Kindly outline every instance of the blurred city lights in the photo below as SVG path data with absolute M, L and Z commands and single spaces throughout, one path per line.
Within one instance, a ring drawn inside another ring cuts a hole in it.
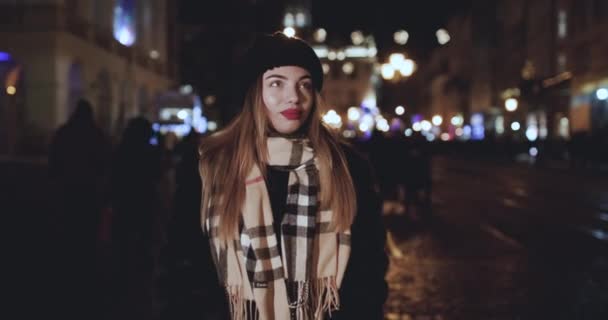
M 327 57 L 329 60 L 333 60 L 332 61 L 336 59 L 336 52 L 334 51 L 329 51 L 328 55 L 327 53 Z
M 349 75 L 353 73 L 354 69 L 354 66 L 352 62 L 345 62 L 342 66 L 342 70 L 345 74 Z
M 384 132 L 388 132 L 390 128 L 387 120 L 383 118 L 376 123 L 376 127 L 379 131 Z
M 296 33 L 295 29 L 291 27 L 286 27 L 285 29 L 284 27 L 283 33 L 288 37 L 294 37 Z
M 180 110 L 177 114 L 178 118 L 183 120 L 187 118 L 188 116 L 188 112 L 185 110 Z
M 377 49 L 375 47 L 371 47 L 367 49 L 368 57 L 373 58 L 371 57 L 375 57 L 377 53 Z
M 563 117 L 560 119 L 560 123 L 558 131 L 560 136 L 564 138 L 568 138 L 570 133 L 569 122 L 568 118 L 564 117 Z
M 471 139 L 476 140 L 481 140 L 485 138 L 484 117 L 482 113 L 476 113 L 471 116 Z
M 400 73 L 404 76 L 411 76 L 413 73 L 415 69 L 415 65 L 414 61 L 410 59 L 406 59 L 400 64 L 398 69 Z
M 432 117 L 432 121 L 433 125 L 438 126 L 439 126 L 443 123 L 443 119 L 440 115 L 436 115 Z
M 322 59 L 323 58 L 327 58 L 329 50 L 325 46 L 321 45 L 316 45 L 318 46 L 313 46 L 313 49 L 318 58 Z
M 529 155 L 533 157 L 536 157 L 538 154 L 538 149 L 535 147 L 531 147 L 529 150 Z
M 401 53 L 394 53 L 389 56 L 389 63 L 396 69 L 397 69 L 399 65 L 405 61 L 405 56 Z
M 458 126 L 463 124 L 464 120 L 462 116 L 460 115 L 456 115 L 451 118 L 451 124 L 455 126 Z
M 421 122 L 421 128 L 423 131 L 427 131 L 431 130 L 432 126 L 431 122 L 430 122 L 426 120 L 425 120 Z
M 354 121 L 356 121 L 360 119 L 361 115 L 359 108 L 355 107 L 350 107 L 347 112 L 347 116 L 349 120 Z
M 463 135 L 463 129 L 461 128 L 457 128 L 455 131 L 455 135 L 459 137 Z
M 366 123 L 368 127 L 369 128 L 373 128 L 374 124 L 374 118 L 371 114 L 367 113 L 361 117 L 360 123 Z
M 429 134 L 426 134 L 426 137 L 427 141 L 431 142 L 435 140 L 435 135 L 431 133 L 427 133 Z
M 322 66 L 323 72 L 326 76 L 329 73 L 330 69 L 330 65 L 326 63 L 323 63 Z
M 389 80 L 393 79 L 395 74 L 395 70 L 392 65 L 388 64 L 382 64 L 381 71 L 382 76 L 385 80 Z
M 324 122 L 332 127 L 336 128 L 340 128 L 342 125 L 342 120 L 335 110 L 332 109 L 327 112 L 322 118 Z
M 160 53 L 156 50 L 151 50 L 149 53 L 150 58 L 155 60 L 159 58 L 160 57 Z
M 364 36 L 362 32 L 358 30 L 351 32 L 351 39 L 353 44 L 356 45 L 360 45 L 364 40 Z
M 193 87 L 191 85 L 187 84 L 186 85 L 182 85 L 179 90 L 181 94 L 188 94 L 192 93 L 193 89 Z
M 393 38 L 396 43 L 402 45 L 406 44 L 409 38 L 409 35 L 407 31 L 403 30 L 399 30 L 394 33 Z
M 8 61 L 11 60 L 11 57 L 9 53 L 0 51 L 0 62 L 4 61 Z
M 516 110 L 518 106 L 518 102 L 517 99 L 513 98 L 510 98 L 505 101 L 505 109 L 510 112 L 512 112 Z
M 448 141 L 450 139 L 450 135 L 447 133 L 442 133 L 440 136 L 441 140 L 444 141 Z
M 216 97 L 213 95 L 208 95 L 204 98 L 204 102 L 206 106 L 210 106 L 214 104 L 216 101 Z
M 300 12 L 299 11 L 296 15 L 296 26 L 300 27 L 304 27 L 306 24 L 306 17 L 304 13 Z
M 526 131 L 526 137 L 529 141 L 533 141 L 537 140 L 539 132 L 538 133 L 538 128 L 535 126 L 530 126 Z
M 340 51 L 336 54 L 336 58 L 341 61 L 345 59 L 346 57 L 346 55 L 344 51 Z
M 511 129 L 514 131 L 518 131 L 520 128 L 521 127 L 519 122 L 516 121 L 511 123 Z
M 397 106 L 395 109 L 395 113 L 398 115 L 403 115 L 405 111 L 405 108 L 402 106 Z
M 361 123 L 360 123 L 358 127 L 360 131 L 365 132 L 369 131 L 370 128 L 368 124 L 363 122 Z
M 209 121 L 207 124 L 207 129 L 210 131 L 215 131 L 217 128 L 217 123 L 214 121 Z
M 604 88 L 601 88 L 596 91 L 596 97 L 600 100 L 607 100 L 608 98 L 608 89 Z
M 295 19 L 292 13 L 286 13 L 284 17 L 284 19 L 283 23 L 285 27 L 293 27 L 295 24 Z
M 315 31 L 314 36 L 315 41 L 319 42 L 320 43 L 324 42 L 326 40 L 327 34 L 326 30 L 322 28 L 320 28 Z
M 6 90 L 7 94 L 12 95 L 14 95 L 16 92 L 16 88 L 14 86 L 10 85 L 8 86 L 7 86 Z
M 417 132 L 421 131 L 422 127 L 420 122 L 415 122 L 414 124 L 413 122 L 412 129 Z
M 441 45 L 443 45 L 450 41 L 450 36 L 446 29 L 440 29 L 436 31 L 436 35 L 438 43 Z
M 504 132 L 504 117 L 502 116 L 497 116 L 495 122 L 495 130 L 497 134 L 503 134 Z
M 409 137 L 413 134 L 413 130 L 409 128 L 404 131 L 405 136 Z
M 122 0 L 123 1 L 116 1 L 114 9 L 113 24 L 113 34 L 115 39 L 120 43 L 126 46 L 130 46 L 133 45 L 136 39 L 135 14 L 135 9 L 134 2 Z
M 345 138 L 352 138 L 356 136 L 356 132 L 353 130 L 344 130 L 343 133 L 342 133 Z

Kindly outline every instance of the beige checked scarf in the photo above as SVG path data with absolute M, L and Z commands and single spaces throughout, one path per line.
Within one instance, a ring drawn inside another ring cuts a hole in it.
M 333 218 L 332 210 L 319 211 L 319 176 L 318 164 L 308 140 L 271 137 L 268 141 L 269 161 L 268 165 L 289 172 L 286 210 L 280 228 L 283 237 L 279 237 L 274 233 L 271 205 L 266 185 L 259 168 L 253 168 L 246 181 L 246 198 L 243 206 L 241 230 L 227 246 L 222 246 L 217 235 L 221 214 L 209 208 L 209 217 L 205 223 L 210 235 L 213 256 L 220 279 L 226 290 L 229 299 L 231 318 L 235 320 L 250 319 L 275 320 L 295 319 L 300 320 L 323 319 L 324 314 L 340 308 L 338 292 L 350 253 L 350 231 L 338 232 L 330 230 L 329 225 Z M 281 253 L 278 244 L 278 238 L 282 239 Z

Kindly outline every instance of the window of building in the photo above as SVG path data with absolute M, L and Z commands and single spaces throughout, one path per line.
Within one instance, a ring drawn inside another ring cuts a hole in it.
M 135 43 L 136 37 L 135 0 L 118 0 L 115 2 L 113 22 L 113 31 L 114 37 L 117 41 L 126 46 L 130 46 Z
M 559 9 L 558 13 L 557 22 L 557 34 L 559 39 L 564 39 L 567 35 L 567 14 L 565 10 L 563 9 Z
M 557 55 L 556 68 L 558 73 L 561 73 L 566 71 L 567 69 L 567 57 L 565 53 L 561 52 L 560 51 Z

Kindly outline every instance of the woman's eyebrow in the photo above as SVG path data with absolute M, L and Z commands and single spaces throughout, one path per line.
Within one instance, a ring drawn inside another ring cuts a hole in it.
M 265 80 L 272 78 L 277 78 L 285 80 L 289 79 L 287 77 L 279 74 L 271 74 L 267 76 L 266 75 Z M 303 75 L 297 80 L 300 81 L 306 79 L 311 79 L 311 76 L 309 75 Z
M 276 78 L 278 78 L 286 80 L 288 78 L 282 75 L 276 74 L 271 74 L 267 76 L 266 75 L 265 79 Z

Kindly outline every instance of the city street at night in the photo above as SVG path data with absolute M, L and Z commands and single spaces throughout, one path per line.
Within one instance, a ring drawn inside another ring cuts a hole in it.
M 583 172 L 577 175 L 565 169 L 532 168 L 521 164 L 501 163 L 497 161 L 439 157 L 434 160 L 433 199 L 434 220 L 426 224 L 411 222 L 403 215 L 390 214 L 385 217 L 392 239 L 389 243 L 391 266 L 387 277 L 391 291 L 385 308 L 387 319 L 600 319 L 607 315 L 608 295 L 608 257 L 605 243 L 591 236 L 590 230 L 595 230 L 597 234 L 608 231 L 606 219 L 608 198 L 606 173 Z
M 8 319 L 153 320 L 608 320 L 608 0 L 0 0 L 0 210 L 5 230 L 8 306 L 15 310 Z

